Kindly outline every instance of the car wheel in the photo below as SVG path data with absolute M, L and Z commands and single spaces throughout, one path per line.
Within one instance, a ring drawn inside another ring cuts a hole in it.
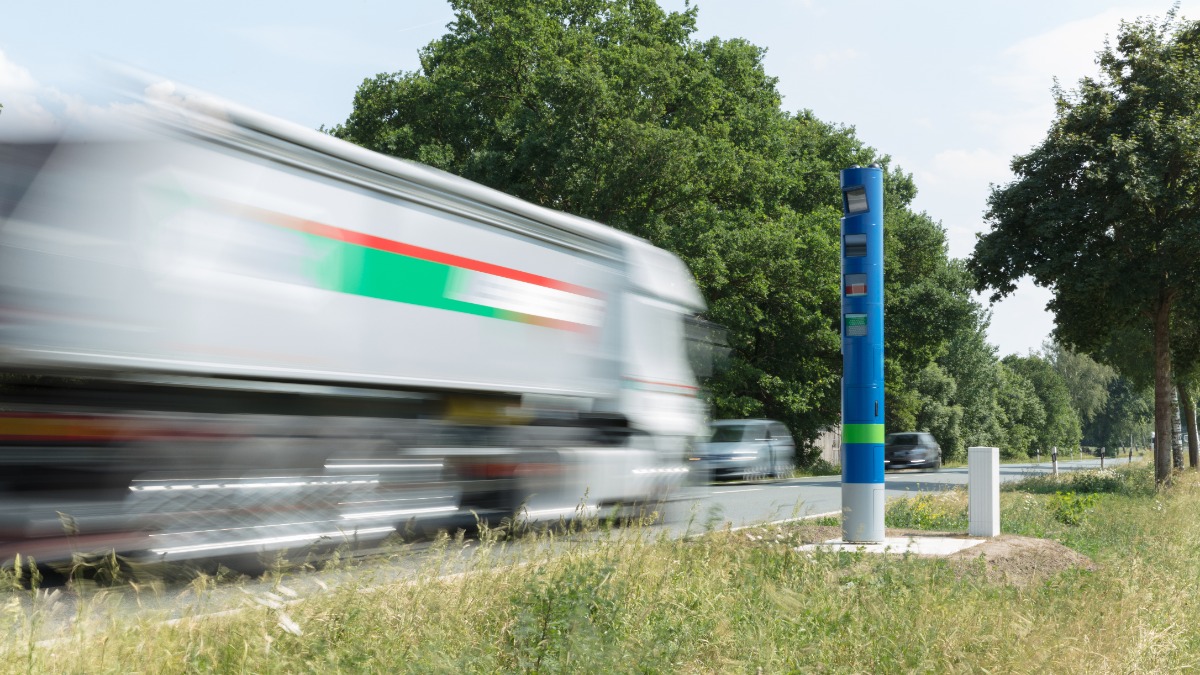
M 753 466 L 748 473 L 747 480 L 754 481 L 759 481 L 765 479 L 768 475 L 770 471 L 770 457 L 757 459 Z
M 776 478 L 782 477 L 787 475 L 789 471 L 789 467 L 785 457 L 775 455 L 772 470 L 772 476 Z

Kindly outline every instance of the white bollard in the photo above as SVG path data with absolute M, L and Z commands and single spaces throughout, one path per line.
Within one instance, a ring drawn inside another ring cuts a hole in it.
M 968 451 L 969 535 L 991 537 L 1000 535 L 999 467 L 999 449 L 994 447 L 970 447 Z

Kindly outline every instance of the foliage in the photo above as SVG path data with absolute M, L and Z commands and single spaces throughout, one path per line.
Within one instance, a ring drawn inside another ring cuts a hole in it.
M 920 371 L 915 379 L 914 388 L 919 398 L 920 404 L 913 429 L 928 430 L 937 440 L 942 451 L 944 459 L 949 460 L 965 457 L 966 447 L 963 438 L 962 421 L 964 413 L 963 406 L 957 402 L 957 384 L 945 369 L 935 362 L 930 364 Z
M 997 367 L 996 395 L 1000 410 L 1000 423 L 1003 429 L 1003 443 L 999 446 L 1001 456 L 1006 459 L 1020 459 L 1032 456 L 1037 449 L 1038 437 L 1046 422 L 1046 412 L 1032 383 L 1024 376 L 1001 362 Z
M 1173 12 L 1160 24 L 1150 20 L 1123 23 L 1116 39 L 1098 54 L 1099 78 L 1083 78 L 1075 92 L 1055 91 L 1057 117 L 1043 142 L 1011 164 L 1017 180 L 993 190 L 987 215 L 992 229 L 979 240 L 970 263 L 979 290 L 993 289 L 994 297 L 1010 293 L 1019 279 L 1028 274 L 1040 285 L 1052 288 L 1057 340 L 1094 356 L 1154 353 L 1156 424 L 1160 441 L 1156 458 L 1161 483 L 1169 478 L 1170 319 L 1181 292 L 1200 281 L 1199 201 L 1195 190 L 1200 183 L 1200 88 L 1200 24 L 1177 20 Z M 1115 338 L 1128 339 L 1141 335 L 1140 349 L 1110 349 Z
M 1058 491 L 1048 499 L 1048 506 L 1056 519 L 1068 525 L 1080 525 L 1084 517 L 1098 502 L 1098 495 L 1094 493 L 1085 494 L 1081 495 L 1073 492 L 1066 492 Z
M 1109 384 L 1105 404 L 1085 430 L 1084 439 L 1087 445 L 1110 448 L 1127 447 L 1132 437 L 1135 444 L 1140 447 L 1149 442 L 1153 412 L 1153 400 L 1149 387 L 1135 388 L 1132 382 L 1122 377 L 1113 379 Z
M 832 476 L 841 475 L 843 469 L 838 465 L 833 464 L 823 458 L 817 458 L 805 468 L 796 472 L 796 476 Z
M 939 531 L 959 531 L 967 529 L 969 524 L 967 514 L 967 495 L 964 490 L 956 489 L 934 494 L 926 494 L 889 501 L 885 513 L 885 526 L 893 528 L 906 528 Z
M 1091 493 L 1105 493 L 1132 496 L 1151 496 L 1154 492 L 1152 467 L 1144 463 L 1134 465 L 1122 465 L 1116 468 L 1064 472 L 1056 476 L 1049 474 L 1033 476 L 1011 483 L 1007 483 L 1001 488 L 1006 491 L 1023 492 L 1039 494 L 1052 494 L 1058 492 Z
M 859 141 L 853 129 L 822 122 L 807 111 L 783 112 L 775 80 L 763 69 L 763 50 L 741 39 L 695 40 L 697 7 L 667 13 L 650 0 L 452 0 L 455 16 L 448 33 L 422 50 L 420 71 L 377 75 L 360 85 L 350 117 L 331 133 L 374 150 L 427 163 L 541 205 L 589 218 L 637 235 L 678 254 L 691 268 L 709 305 L 706 318 L 726 327 L 732 352 L 727 368 L 706 382 L 715 417 L 771 417 L 785 422 L 800 442 L 815 440 L 820 430 L 836 422 L 840 413 L 839 168 L 880 162 L 885 168 L 888 422 L 911 424 L 921 410 L 913 378 L 943 350 L 957 322 L 974 314 L 967 277 L 946 258 L 945 231 L 926 216 L 908 210 L 917 190 L 911 177 Z
M 954 429 L 952 392 L 943 385 L 934 385 L 935 374 L 923 372 L 948 350 L 950 342 L 959 331 L 972 328 L 981 321 L 982 311 L 971 297 L 970 277 L 959 263 L 948 258 L 944 229 L 925 215 L 902 211 L 885 217 L 885 388 L 887 395 L 887 427 L 893 430 L 927 430 L 935 433 L 940 443 L 945 443 L 937 432 L 950 433 L 947 439 L 954 445 L 957 433 Z
M 946 459 L 957 462 L 966 458 L 966 448 L 973 446 L 1003 447 L 1005 436 L 1002 411 L 998 396 L 997 385 L 1000 365 L 996 357 L 996 348 L 986 341 L 987 315 L 979 308 L 977 320 L 963 325 L 950 341 L 945 354 L 939 359 L 939 363 L 956 382 L 955 402 L 963 408 L 963 420 L 961 426 L 963 433 L 961 445 L 952 448 Z
M 1010 355 L 1003 360 L 1004 364 L 1025 378 L 1031 383 L 1045 413 L 1045 422 L 1036 432 L 1034 447 L 1044 454 L 1049 454 L 1056 446 L 1062 451 L 1078 446 L 1081 439 L 1080 415 L 1072 405 L 1071 394 L 1063 380 L 1048 361 L 1036 355 L 1024 356 Z
M 1106 405 L 1109 393 L 1108 387 L 1117 374 L 1111 367 L 1100 363 L 1085 354 L 1077 353 L 1052 339 L 1043 344 L 1042 353 L 1064 383 L 1071 398 L 1071 403 L 1083 425 L 1088 424 Z

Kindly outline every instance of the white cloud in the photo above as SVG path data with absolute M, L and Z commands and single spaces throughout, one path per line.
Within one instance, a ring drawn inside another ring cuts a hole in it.
M 1126 8 L 1114 8 L 1092 17 L 1066 23 L 1051 30 L 1022 40 L 1005 50 L 1001 56 L 1010 65 L 1006 71 L 995 78 L 997 83 L 1022 98 L 1022 102 L 1040 102 L 1048 99 L 1047 93 L 1056 76 L 1064 86 L 1071 86 L 1082 77 L 1096 73 L 1095 54 L 1104 47 L 1105 38 L 1116 33 L 1122 19 L 1137 15 L 1137 11 Z
M 29 71 L 8 59 L 4 52 L 0 49 L 0 93 L 0 102 L 4 107 L 0 114 L 0 134 L 43 134 L 52 133 L 58 130 L 59 124 L 54 114 L 42 104 L 46 92 L 37 82 Z
M 125 115 L 129 111 L 141 107 L 141 103 L 111 103 L 99 104 L 91 102 L 79 95 L 65 93 L 56 88 L 40 83 L 29 70 L 10 60 L 4 52 L 0 50 L 0 93 L 0 103 L 4 106 L 0 113 L 0 137 L 56 136 L 69 124 L 102 124 Z
M 981 146 L 940 151 L 913 170 L 921 189 L 916 206 L 933 205 L 946 230 L 951 256 L 968 256 L 974 247 L 976 233 L 986 230 L 983 216 L 990 184 L 1004 184 L 1012 180 L 1009 164 L 1013 155 L 1023 154 L 1042 141 L 1054 116 L 1054 106 L 1050 91 L 1056 77 L 1065 88 L 1073 88 L 1080 78 L 1096 74 L 1095 54 L 1104 47 L 1105 36 L 1115 36 L 1121 21 L 1146 13 L 1134 7 L 1113 8 L 1088 18 L 1072 21 L 1020 40 L 1000 52 L 984 76 L 995 88 L 981 93 L 977 109 L 965 114 L 981 136 Z M 1022 353 L 1038 348 L 1053 328 L 1053 317 L 1045 308 L 1052 294 L 1024 279 L 1013 294 L 993 306 L 994 315 L 988 338 L 1000 348 L 1001 354 Z
M 977 148 L 972 150 L 960 149 L 945 150 L 934 155 L 931 166 L 923 170 L 921 176 L 922 180 L 921 185 L 945 186 L 958 184 L 981 185 L 986 188 L 989 182 L 998 182 L 1008 175 L 1009 158 L 1005 154 L 984 148 Z
M 1070 22 L 1019 41 L 1001 52 L 997 63 L 1001 69 L 992 76 L 992 82 L 1003 92 L 1008 103 L 1004 108 L 975 112 L 971 116 L 978 126 L 993 135 L 1002 147 L 1014 154 L 1026 152 L 1043 138 L 1055 113 L 1051 90 L 1055 81 L 1068 90 L 1075 88 L 1080 78 L 1097 75 L 1096 54 L 1104 48 L 1105 40 L 1116 36 L 1123 19 L 1129 20 L 1145 13 L 1140 8 L 1118 6 L 1091 17 Z
M 940 152 L 913 170 L 913 174 L 920 189 L 915 205 L 919 209 L 933 210 L 936 206 L 936 216 L 946 228 L 951 257 L 964 257 L 969 255 L 975 244 L 975 234 L 984 229 L 983 212 L 991 184 L 1007 181 L 1009 159 L 1005 154 L 986 148 L 952 149 Z

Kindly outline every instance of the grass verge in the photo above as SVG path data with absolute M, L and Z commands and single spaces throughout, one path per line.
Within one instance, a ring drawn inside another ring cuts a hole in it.
M 1155 493 L 1145 468 L 1135 465 L 1119 479 L 1072 474 L 1059 485 L 1038 477 L 1002 493 L 1002 525 L 1005 532 L 1052 539 L 1093 558 L 1097 571 L 1066 571 L 1029 586 L 1011 586 L 971 572 L 982 560 L 955 565 L 943 559 L 797 551 L 798 544 L 829 538 L 831 525 L 787 524 L 673 540 L 640 528 L 596 528 L 585 538 L 542 533 L 525 549 L 487 538 L 461 574 L 442 574 L 458 558 L 462 541 L 447 540 L 413 580 L 378 584 L 364 578 L 297 601 L 281 593 L 248 593 L 237 613 L 167 622 L 152 614 L 109 614 L 102 592 L 72 610 L 80 616 L 54 641 L 39 641 L 37 628 L 64 605 L 40 591 L 13 592 L 2 617 L 8 634 L 0 669 L 17 672 L 549 672 L 1124 672 L 1179 672 L 1200 667 L 1200 573 L 1200 485 L 1194 476 L 1183 476 L 1169 493 Z M 964 531 L 967 503 L 962 492 L 895 502 L 888 510 L 889 527 Z

